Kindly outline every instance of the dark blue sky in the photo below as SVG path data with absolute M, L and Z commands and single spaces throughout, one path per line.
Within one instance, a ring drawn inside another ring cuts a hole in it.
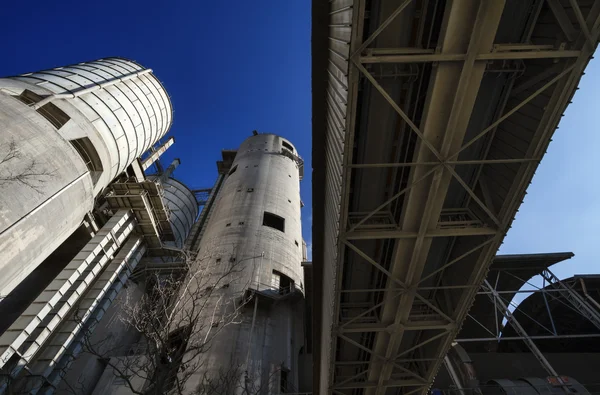
M 236 1 L 142 2 L 108 0 L 90 3 L 82 1 L 62 2 L 4 0 L 0 33 L 3 42 L 0 75 L 10 75 L 109 56 L 129 57 L 153 69 L 172 97 L 175 113 L 172 133 L 178 141 L 165 156 L 166 164 L 177 155 L 183 162 L 175 174 L 192 187 L 211 187 L 216 175 L 215 163 L 222 148 L 234 148 L 255 129 L 280 134 L 292 140 L 309 165 L 311 124 L 310 103 L 310 2 L 305 0 Z M 560 276 L 597 272 L 597 229 L 600 216 L 600 185 L 594 178 L 598 170 L 597 151 L 600 141 L 597 124 L 600 65 L 594 60 L 588 68 L 572 104 L 566 112 L 512 227 L 500 251 L 504 253 L 525 253 L 559 251 L 574 251 L 577 257 L 554 268 Z M 307 165 L 302 185 L 304 236 L 310 242 L 311 210 L 310 166 Z
M 105 0 L 97 2 L 75 1 L 56 2 L 4 0 L 2 6 L 3 16 L 0 31 L 3 43 L 0 76 L 12 75 L 110 56 L 119 56 L 132 59 L 154 70 L 155 75 L 162 81 L 171 97 L 174 109 L 174 123 L 170 133 L 176 137 L 176 143 L 163 158 L 166 164 L 176 156 L 183 161 L 175 175 L 194 188 L 211 187 L 216 177 L 216 164 L 222 148 L 235 148 L 254 130 L 279 134 L 293 142 L 307 165 L 302 186 L 304 237 L 310 242 L 311 207 L 310 151 L 311 147 L 310 48 L 310 2 L 302 0 L 220 1 L 151 1 Z

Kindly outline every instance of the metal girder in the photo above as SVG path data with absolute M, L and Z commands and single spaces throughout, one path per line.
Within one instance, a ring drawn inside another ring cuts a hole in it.
M 545 59 L 576 58 L 580 56 L 581 51 L 575 50 L 531 50 L 529 51 L 511 51 L 480 53 L 475 56 L 475 61 L 508 60 Z M 366 56 L 361 56 L 359 60 L 361 64 L 384 63 L 417 63 L 440 62 L 459 62 L 467 60 L 467 54 L 444 54 L 440 53 L 430 54 L 420 54 L 419 53 L 406 55 Z
M 568 335 L 548 335 L 522 336 L 517 336 L 503 337 L 503 336 L 484 338 L 459 338 L 453 339 L 457 342 L 461 343 L 476 342 L 499 341 L 522 340 L 530 339 L 533 340 L 561 339 L 586 338 L 593 338 L 600 337 L 600 334 L 570 334 Z
M 385 331 L 390 332 L 396 330 L 399 326 L 408 331 L 431 330 L 447 330 L 453 327 L 455 324 L 440 320 L 434 321 L 419 321 L 409 322 L 402 324 L 394 324 L 393 322 L 386 324 L 381 323 L 369 324 L 357 324 L 340 326 L 338 331 L 342 333 L 371 332 L 381 332 Z
M 368 262 L 370 263 L 378 269 L 383 273 L 387 275 L 389 279 L 396 283 L 396 284 L 402 288 L 406 288 L 405 284 L 386 269 L 384 268 L 378 263 L 371 258 L 361 250 L 350 242 L 344 241 L 345 244 L 359 255 Z
M 546 0 L 549 7 L 556 18 L 557 21 L 568 41 L 575 41 L 576 35 L 576 31 L 559 0 Z
M 489 295 L 496 304 L 498 309 L 508 320 L 508 321 L 523 339 L 536 358 L 548 373 L 550 376 L 558 376 L 558 374 L 529 336 L 527 334 L 525 330 L 514 316 L 504 301 L 495 291 L 495 290 L 487 280 L 484 280 L 484 283 L 487 288 L 492 291 L 492 295 Z
M 480 8 L 473 14 L 473 4 L 465 1 L 452 3 L 449 16 L 454 20 L 447 25 L 452 27 L 441 41 L 441 54 L 451 54 L 461 50 L 468 50 L 462 69 L 451 66 L 444 67 L 441 63 L 435 72 L 433 89 L 430 89 L 429 118 L 425 115 L 422 124 L 426 126 L 422 132 L 409 123 L 423 144 L 417 156 L 417 162 L 425 161 L 433 155 L 442 162 L 444 157 L 454 150 L 457 143 L 462 141 L 475 98 L 472 92 L 477 92 L 486 64 L 475 62 L 477 55 L 483 48 L 491 46 L 504 3 L 480 3 Z M 399 239 L 396 243 L 391 273 L 397 272 L 409 285 L 419 281 L 431 242 L 424 237 L 430 229 L 432 222 L 436 223 L 442 207 L 442 199 L 453 175 L 448 166 L 434 168 L 435 173 L 431 182 L 427 184 L 423 183 L 411 190 L 406 205 L 406 212 L 411 214 L 404 219 L 401 229 L 418 229 L 418 237 L 414 240 Z M 397 323 L 407 321 L 417 291 L 409 291 L 400 296 L 400 301 L 389 299 L 382 312 L 382 320 L 391 318 Z M 376 352 L 384 351 L 388 359 L 398 352 L 405 331 L 400 329 L 389 335 L 379 332 L 376 338 L 374 348 Z M 390 364 L 384 364 L 381 370 L 376 364 L 370 373 L 370 379 L 379 379 L 376 391 L 367 393 L 383 395 L 386 387 L 385 382 L 390 378 L 393 368 Z M 455 94 L 452 109 L 445 119 L 441 118 L 436 110 L 436 105 L 448 105 L 442 98 L 447 94 L 443 90 L 450 90 Z M 443 336 L 447 333 L 446 332 L 430 337 L 418 345 L 402 351 L 401 356 Z M 397 113 L 402 116 L 402 112 L 397 105 L 390 103 Z M 391 98 L 381 89 L 375 86 L 389 102 Z M 438 134 L 444 137 L 436 142 L 437 148 L 432 142 Z M 418 177 L 419 167 L 416 167 L 414 177 Z M 365 74 L 374 85 L 378 83 Z M 465 40 L 465 34 L 469 34 L 470 40 Z
M 474 165 L 497 164 L 523 163 L 528 162 L 539 162 L 541 158 L 518 158 L 512 159 L 471 160 L 455 161 L 457 160 L 446 160 L 442 162 L 423 162 L 419 163 L 415 162 L 397 163 L 372 163 L 354 164 L 349 167 L 355 169 L 370 168 L 380 168 L 403 167 L 428 166 L 435 166 L 443 164 L 454 165 Z
M 571 74 L 576 64 L 572 64 L 545 84 L 545 85 L 538 89 L 517 105 L 503 115 L 466 143 L 457 151 L 448 158 L 452 159 L 457 158 L 459 154 L 465 150 L 470 146 L 489 132 L 497 127 L 501 123 L 515 113 L 532 100 L 566 76 Z
M 395 229 L 392 230 L 370 230 L 347 232 L 343 237 L 347 240 L 383 239 L 418 238 L 418 232 L 408 232 Z M 427 238 L 442 237 L 478 236 L 487 235 L 495 235 L 498 231 L 497 229 L 486 227 L 472 227 L 474 228 L 438 229 L 430 230 L 423 236 Z
M 388 380 L 384 381 L 384 388 L 393 387 L 405 387 L 424 386 L 425 382 L 414 379 L 406 379 L 404 380 Z M 363 382 L 349 383 L 343 385 L 337 386 L 337 385 L 332 388 L 339 389 L 352 389 L 361 388 L 370 389 L 374 389 L 379 387 L 379 383 L 374 381 L 367 382 Z
M 401 346 L 404 331 L 412 330 L 402 326 L 404 315 L 409 315 L 419 290 L 466 289 L 459 301 L 467 300 L 476 293 L 486 267 L 486 260 L 495 250 L 512 218 L 507 216 L 506 206 L 513 206 L 518 194 L 511 193 L 502 208 L 493 206 L 486 180 L 477 175 L 476 187 L 469 186 L 454 170 L 454 166 L 511 163 L 520 164 L 519 178 L 511 188 L 520 190 L 525 174 L 535 167 L 543 154 L 534 140 L 531 145 L 537 148 L 523 158 L 488 159 L 465 161 L 456 160 L 460 153 L 489 133 L 493 134 L 498 125 L 556 83 L 568 87 L 577 69 L 576 64 L 570 64 L 571 57 L 579 63 L 590 55 L 581 50 L 562 50 L 550 45 L 537 46 L 529 44 L 494 45 L 486 46 L 480 35 L 493 35 L 494 24 L 486 23 L 482 33 L 472 32 L 468 48 L 458 46 L 448 49 L 444 44 L 444 33 L 449 40 L 459 41 L 461 36 L 442 30 L 437 52 L 420 48 L 367 48 L 379 35 L 412 1 L 405 0 L 376 29 L 369 38 L 360 44 L 360 34 L 351 45 L 350 60 L 355 65 L 349 69 L 349 103 L 356 106 L 356 76 L 362 73 L 418 138 L 413 163 L 352 163 L 354 139 L 354 109 L 348 112 L 344 149 L 343 199 L 341 211 L 338 260 L 344 261 L 346 246 L 388 277 L 387 288 L 374 289 L 341 289 L 342 268 L 337 273 L 337 299 L 342 293 L 385 292 L 383 302 L 338 326 L 333 337 L 342 338 L 371 355 L 372 369 L 358 373 L 329 389 L 330 393 L 340 393 L 334 389 L 366 388 L 366 394 L 384 394 L 386 388 L 392 387 L 392 373 L 400 356 L 406 356 L 405 362 L 419 361 L 418 355 L 410 356 L 412 352 L 436 340 L 440 341 L 437 356 L 442 354 L 456 334 L 457 326 L 441 320 L 437 328 L 427 327 L 411 329 L 416 331 L 442 329 L 441 333 L 421 339 L 420 343 L 395 355 L 392 350 Z M 470 95 L 477 94 L 477 89 L 470 91 L 471 84 L 478 85 L 477 79 L 486 61 L 497 59 L 564 59 L 535 78 L 516 88 L 525 91 L 544 82 L 544 85 L 503 115 L 465 144 L 460 138 L 464 122 L 470 118 Z M 445 103 L 446 109 L 450 104 L 453 110 L 446 115 L 445 130 L 438 126 L 436 138 L 429 123 L 441 121 L 429 102 L 424 106 L 430 113 L 415 124 L 378 82 L 371 72 L 362 63 L 393 63 L 399 60 L 406 63 L 439 62 L 433 69 L 428 100 L 432 100 L 441 68 L 447 75 L 452 74 L 444 67 L 456 67 L 460 61 L 460 79 L 454 70 L 454 86 L 445 84 L 456 93 Z M 469 252 L 479 254 L 478 263 L 464 285 L 417 287 L 461 260 L 456 258 L 424 276 L 422 272 L 432 237 L 474 237 L 493 236 Z M 410 167 L 411 177 L 406 187 L 399 192 L 391 191 L 391 197 L 356 223 L 348 224 L 349 185 L 354 169 L 388 169 Z M 450 179 L 456 179 L 475 203 L 495 222 L 496 227 L 449 229 L 435 229 L 433 221 L 437 219 L 439 200 L 444 198 Z M 418 217 L 418 221 L 409 222 L 403 217 L 393 229 L 363 229 L 374 224 L 366 222 L 404 194 L 404 215 Z M 384 267 L 349 240 L 395 239 L 395 250 L 391 265 Z M 403 391 L 404 395 L 427 389 L 442 359 L 438 358 L 420 358 L 424 361 L 433 363 L 421 372 L 425 379 L 419 385 L 401 384 L 397 386 L 418 388 Z M 391 311 L 391 320 L 381 317 L 382 323 L 360 323 L 355 321 L 378 308 Z M 343 333 L 375 333 L 377 337 L 371 349 L 344 336 Z M 359 22 L 364 13 L 364 1 L 354 4 L 356 11 L 353 23 Z M 448 318 L 452 321 L 460 322 L 467 309 L 457 309 Z M 412 198 L 426 197 L 426 204 L 415 203 L 417 214 L 412 213 L 414 208 L 409 202 Z M 400 256 L 399 249 L 411 249 L 410 259 Z M 586 41 L 594 44 L 596 29 L 586 36 Z M 382 336 L 394 336 L 394 342 L 383 340 L 383 346 L 378 343 Z M 334 306 L 334 317 L 339 317 L 339 299 Z M 330 361 L 333 366 L 351 362 L 337 362 L 332 355 Z M 368 374 L 367 382 L 357 383 L 352 381 L 359 377 L 363 379 Z M 447 8 L 459 7 L 461 2 L 457 1 Z M 465 27 L 452 25 L 450 29 L 460 30 Z M 334 374 L 332 369 L 329 383 L 333 383 Z M 332 349 L 334 356 L 337 347 L 335 340 Z M 487 4 L 481 7 L 493 7 L 498 5 Z M 364 366 L 368 361 L 355 362 Z M 400 302 L 392 302 L 400 296 Z M 461 140 L 457 146 L 454 140 Z

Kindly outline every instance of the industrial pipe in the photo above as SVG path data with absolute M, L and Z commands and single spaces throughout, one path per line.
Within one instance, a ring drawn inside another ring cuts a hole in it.
M 171 176 L 175 169 L 179 166 L 181 162 L 179 158 L 175 158 L 171 163 L 165 171 L 160 175 L 160 179 L 162 183 L 166 182 Z

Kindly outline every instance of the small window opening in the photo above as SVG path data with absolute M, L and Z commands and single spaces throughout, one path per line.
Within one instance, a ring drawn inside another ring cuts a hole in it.
M 282 394 L 288 392 L 288 373 L 289 371 L 283 367 L 282 367 L 280 371 L 280 391 L 278 391 Z
M 222 262 L 221 261 L 221 258 L 217 258 L 216 261 L 218 263 Z
M 91 174 L 94 185 L 95 185 L 99 178 L 103 169 L 101 160 L 99 155 L 90 139 L 86 137 L 70 140 L 71 145 L 73 146 L 85 163 L 86 167 L 87 167 Z
M 232 168 L 231 169 L 228 174 L 230 176 L 236 171 L 238 166 L 236 165 Z
M 247 192 L 253 192 L 254 190 L 254 188 L 249 188 L 248 187 Z
M 231 223 L 227 223 L 226 226 L 226 227 L 230 227 L 231 225 Z
M 277 270 L 273 269 L 272 274 L 272 285 L 279 293 L 283 295 L 292 292 L 294 289 L 294 281 L 289 277 L 282 273 Z
M 294 243 L 295 241 L 295 245 L 299 247 L 299 245 L 298 241 L 295 240 Z
M 283 147 L 284 147 L 293 152 L 294 150 L 292 146 L 288 143 L 287 142 L 282 140 L 282 143 Z
M 285 219 L 277 215 L 265 211 L 264 213 L 263 220 L 263 225 L 266 226 L 271 227 L 278 230 L 282 232 L 285 232 Z
M 48 103 L 35 110 L 43 116 L 57 129 L 59 129 L 67 123 L 71 118 L 62 110 L 52 103 Z M 29 90 L 24 90 L 20 95 L 15 97 L 22 102 L 28 105 L 32 105 L 41 101 L 45 98 Z
M 292 200 L 288 199 L 288 202 L 291 203 L 291 201 Z
M 226 288 L 225 289 L 229 288 L 230 284 L 231 283 L 225 283 L 227 284 L 223 284 L 222 288 Z
M 241 192 L 241 188 L 236 190 L 238 191 L 236 192 Z
M 291 179 L 291 175 L 287 175 L 290 177 Z
M 255 168 L 259 166 L 258 165 L 254 165 Z
M 244 225 L 244 221 L 241 221 L 237 224 L 240 225 Z

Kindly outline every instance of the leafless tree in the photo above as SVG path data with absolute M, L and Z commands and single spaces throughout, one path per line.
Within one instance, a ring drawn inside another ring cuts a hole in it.
M 15 140 L 11 140 L 4 148 L 0 147 L 4 151 L 0 156 L 0 186 L 9 186 L 13 184 L 23 185 L 41 194 L 43 185 L 48 179 L 53 176 L 52 172 L 42 168 L 40 164 L 34 159 L 25 161 L 24 156 L 20 150 Z M 18 161 L 24 161 L 21 163 Z
M 182 269 L 168 273 L 155 272 L 143 279 L 147 292 L 140 298 L 127 289 L 122 307 L 123 315 L 119 318 L 139 333 L 140 339 L 134 347 L 121 345 L 109 338 L 95 339 L 92 333 L 94 323 L 88 324 L 83 337 L 84 351 L 104 360 L 114 376 L 134 394 L 152 395 L 193 393 L 199 395 L 234 394 L 254 395 L 262 391 L 255 384 L 245 380 L 241 365 L 234 365 L 226 369 L 221 368 L 217 371 L 208 365 L 206 354 L 216 336 L 228 326 L 239 324 L 240 311 L 249 300 L 247 276 L 241 276 L 247 262 L 236 260 L 234 256 L 212 251 L 200 258 L 194 258 L 186 253 L 181 253 Z M 82 393 L 83 382 L 66 383 L 73 393 Z M 195 376 L 193 381 L 186 385 L 191 376 Z

